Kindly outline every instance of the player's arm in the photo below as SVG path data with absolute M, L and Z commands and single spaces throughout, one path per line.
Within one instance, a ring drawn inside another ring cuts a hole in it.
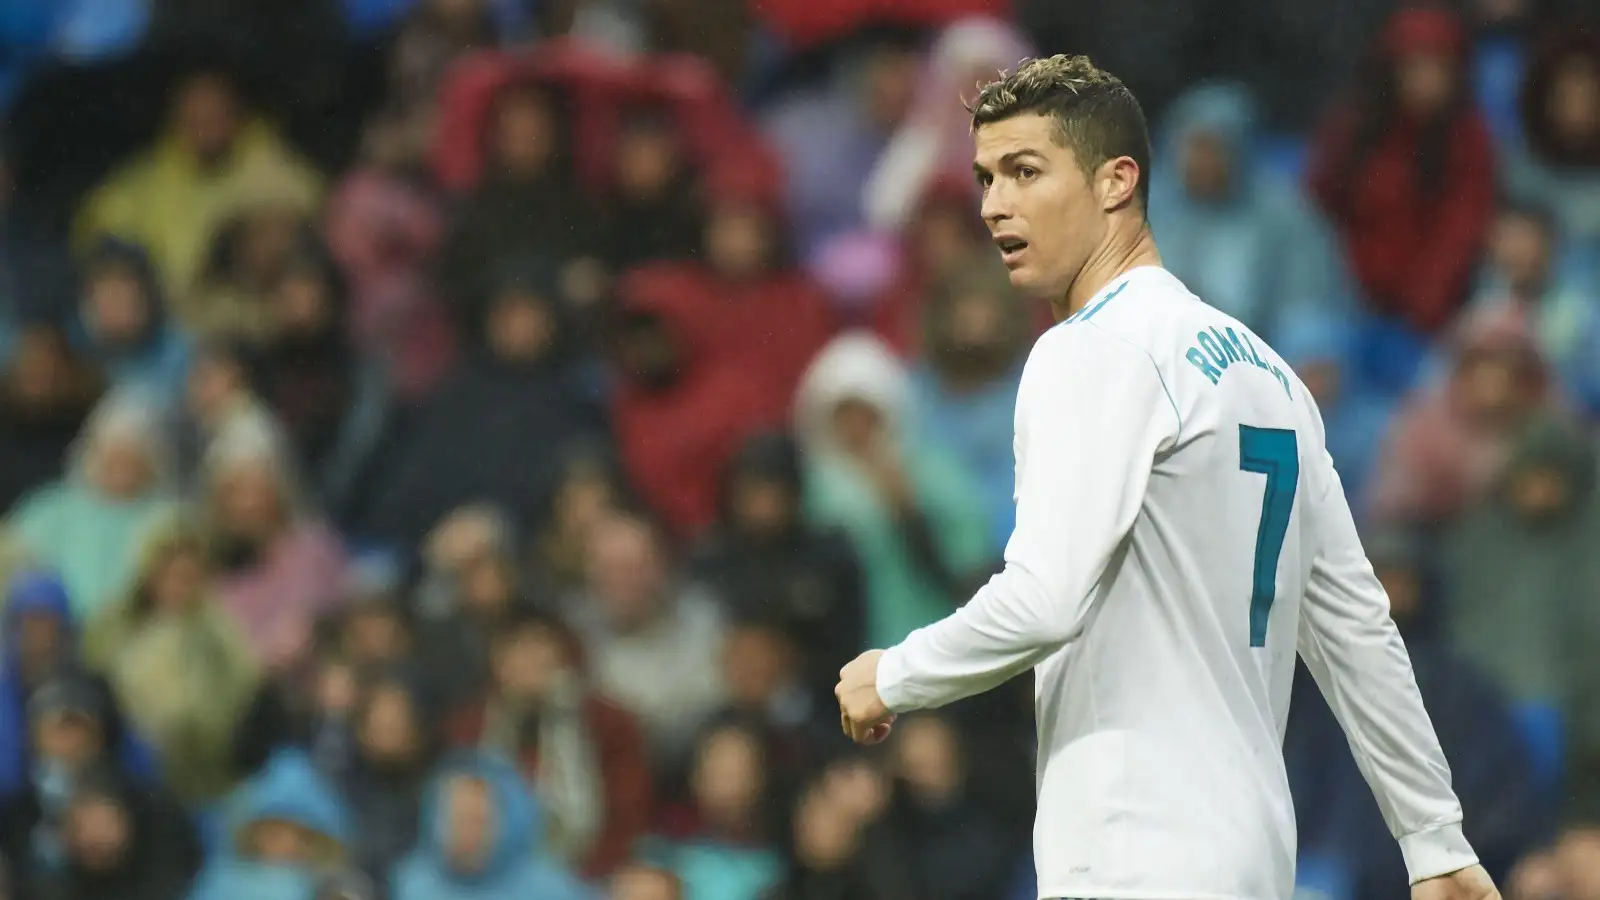
M 1390 614 L 1388 599 L 1363 550 L 1337 474 L 1328 460 L 1323 470 L 1329 475 L 1315 512 L 1321 547 L 1313 563 L 1300 624 L 1298 649 L 1346 734 L 1357 763 L 1374 794 L 1391 833 L 1398 839 L 1412 883 L 1469 867 L 1478 861 L 1462 832 L 1462 810 L 1451 786 L 1449 768 L 1418 692 L 1408 654 Z
M 1139 512 L 1156 455 L 1177 439 L 1178 416 L 1152 360 L 1143 351 L 1087 322 L 1058 327 L 1039 342 L 1024 369 L 1017 404 L 1017 512 L 1015 529 L 1005 551 L 1005 567 L 953 615 L 915 632 L 883 655 L 877 670 L 878 694 L 892 713 L 939 706 L 992 688 L 1037 664 L 1080 633 L 1097 583 Z

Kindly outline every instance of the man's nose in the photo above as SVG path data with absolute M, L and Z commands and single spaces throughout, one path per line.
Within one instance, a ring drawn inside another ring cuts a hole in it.
M 984 194 L 981 207 L 981 215 L 986 224 L 992 228 L 1011 217 L 1009 206 L 1004 195 L 1004 191 L 997 185 L 992 185 Z

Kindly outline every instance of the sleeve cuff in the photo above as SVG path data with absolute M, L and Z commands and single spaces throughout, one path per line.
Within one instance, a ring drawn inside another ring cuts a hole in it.
M 1412 885 L 1422 880 L 1448 874 L 1476 864 L 1479 860 L 1464 836 L 1460 823 L 1456 822 L 1409 834 L 1399 838 L 1399 844 Z
M 897 646 L 885 650 L 879 660 L 876 676 L 876 687 L 880 698 L 890 712 L 898 714 L 910 711 L 916 707 L 907 690 L 905 665 L 901 648 Z

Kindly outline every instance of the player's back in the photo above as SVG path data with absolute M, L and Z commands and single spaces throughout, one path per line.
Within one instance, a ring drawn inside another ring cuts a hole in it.
M 1143 267 L 1125 275 L 1075 317 L 1040 341 L 1115 341 L 1150 358 L 1173 409 L 1129 410 L 1129 414 L 1176 417 L 1176 435 L 1158 455 L 1130 536 L 1113 555 L 1081 636 L 1037 668 L 1041 744 L 1039 845 L 1041 886 L 1045 896 L 1170 897 L 1287 897 L 1293 880 L 1294 818 L 1280 750 L 1296 654 L 1300 604 L 1317 547 L 1308 493 L 1326 489 L 1329 478 L 1320 419 L 1302 384 L 1266 343 L 1232 318 L 1199 301 L 1165 270 Z

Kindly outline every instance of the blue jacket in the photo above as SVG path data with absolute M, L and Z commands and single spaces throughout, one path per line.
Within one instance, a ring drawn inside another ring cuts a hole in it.
M 333 787 L 316 770 L 307 756 L 296 749 L 276 752 L 260 773 L 242 786 L 226 801 L 225 818 L 232 836 L 201 873 L 188 900 L 311 900 L 323 878 L 329 875 L 349 836 L 348 816 Z M 326 871 L 320 866 L 295 866 L 263 863 L 241 855 L 235 841 L 249 825 L 266 819 L 292 822 L 315 835 L 329 864 Z
M 1352 307 L 1353 285 L 1327 226 L 1304 201 L 1295 185 L 1266 171 L 1256 158 L 1257 128 L 1253 100 L 1243 87 L 1217 82 L 1192 89 L 1176 102 L 1163 123 L 1150 182 L 1149 218 L 1165 265 L 1204 301 L 1236 317 L 1271 342 L 1279 318 L 1285 311 L 1304 308 L 1337 311 Z M 1185 144 L 1199 133 L 1215 139 L 1231 161 L 1232 180 L 1222 196 L 1204 199 L 1189 194 L 1181 171 Z
M 473 753 L 447 761 L 424 794 L 421 836 L 416 849 L 396 867 L 390 880 L 391 900 L 590 900 L 595 894 L 545 855 L 543 812 L 521 775 L 508 763 L 494 756 Z M 457 871 L 447 862 L 444 847 L 448 825 L 442 809 L 442 792 L 452 780 L 463 776 L 481 779 L 488 785 L 495 805 L 493 846 L 485 866 L 475 874 Z
M 8 586 L 0 632 L 6 642 L 0 653 L 0 800 L 8 799 L 28 788 L 32 753 L 27 720 L 27 704 L 32 688 L 24 680 L 17 645 L 20 618 L 26 614 L 52 617 L 60 623 L 69 647 L 76 646 L 78 630 L 64 585 L 56 575 L 41 570 L 19 573 Z M 156 777 L 158 766 L 155 755 L 149 746 L 125 728 L 119 717 L 106 732 L 116 741 L 116 751 L 122 772 L 135 781 L 147 781 Z

